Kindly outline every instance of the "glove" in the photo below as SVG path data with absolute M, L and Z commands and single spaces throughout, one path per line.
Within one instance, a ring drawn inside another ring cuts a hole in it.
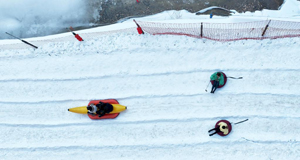
M 89 115 L 95 116 L 95 114 L 93 113 L 88 112 Z

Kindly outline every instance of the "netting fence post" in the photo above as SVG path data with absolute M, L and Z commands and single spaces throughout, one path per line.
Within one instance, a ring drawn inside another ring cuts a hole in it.
M 202 39 L 203 35 L 203 22 L 201 22 L 201 35 L 200 35 Z
M 262 38 L 264 36 L 266 31 L 268 28 L 271 21 L 270 19 L 264 30 L 262 34 Z
M 142 29 L 138 23 L 134 20 L 133 20 L 137 26 L 138 35 L 139 34 L 144 34 L 143 30 Z
M 33 47 L 36 49 L 38 49 L 38 47 L 20 38 L 6 32 L 5 33 L 15 38 L 20 40 L 24 43 Z

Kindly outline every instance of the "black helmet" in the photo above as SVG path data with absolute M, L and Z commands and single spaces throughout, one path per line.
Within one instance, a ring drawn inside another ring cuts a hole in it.
M 88 105 L 87 110 L 91 111 L 93 109 L 91 108 L 93 107 L 89 106 Z

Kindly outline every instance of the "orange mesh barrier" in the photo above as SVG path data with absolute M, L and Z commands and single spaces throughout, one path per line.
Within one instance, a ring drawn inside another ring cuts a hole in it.
M 145 32 L 154 35 L 160 35 L 164 34 L 173 35 L 183 35 L 198 38 L 204 38 L 217 41 L 230 41 L 250 39 L 270 39 L 290 37 L 300 37 L 300 22 L 281 21 L 275 20 L 266 20 L 264 21 L 247 22 L 239 23 L 167 23 L 149 22 L 139 21 L 137 22 Z

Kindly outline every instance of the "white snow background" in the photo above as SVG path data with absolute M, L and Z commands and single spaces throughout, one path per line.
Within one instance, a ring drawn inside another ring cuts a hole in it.
M 230 42 L 219 42 L 182 36 L 173 36 L 169 35 L 155 36 L 147 34 L 138 36 L 137 30 L 120 33 L 106 34 L 97 38 L 84 41 L 55 42 L 43 45 L 36 49 L 16 49 L 8 50 L 0 49 L 0 158 L 7 160 L 30 159 L 56 160 L 61 159 L 80 160 L 84 159 L 129 160 L 169 160 L 196 159 L 213 160 L 217 159 L 256 160 L 295 160 L 300 158 L 300 145 L 299 141 L 300 127 L 299 121 L 300 90 L 300 61 L 299 48 L 300 38 L 289 38 L 270 40 L 246 40 Z M 168 11 L 152 16 L 141 18 L 137 20 L 182 23 L 203 21 L 207 22 L 226 23 L 250 21 L 265 19 L 280 19 L 300 22 L 300 2 L 295 0 L 287 0 L 278 12 L 265 10 L 261 12 L 237 14 L 230 17 L 214 17 L 209 20 L 209 15 L 199 16 L 183 11 Z M 68 108 L 87 105 L 90 100 L 115 98 L 129 109 L 121 113 L 116 119 L 92 120 L 85 115 L 68 112 Z M 221 70 L 229 76 L 244 77 L 240 80 L 228 79 L 227 84 L 213 94 L 205 91 L 211 74 Z M 212 128 L 218 120 L 225 119 L 233 123 L 248 118 L 249 121 L 234 126 L 232 131 L 227 137 L 209 136 L 207 131 Z M 87 30 L 77 31 L 80 33 L 130 27 L 135 27 L 132 19 L 118 24 Z M 14 43 L 18 40 L 1 40 L 0 44 Z M 47 38 L 47 37 L 31 38 L 31 40 Z

